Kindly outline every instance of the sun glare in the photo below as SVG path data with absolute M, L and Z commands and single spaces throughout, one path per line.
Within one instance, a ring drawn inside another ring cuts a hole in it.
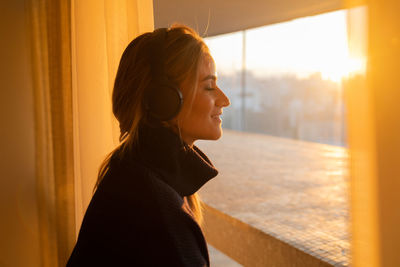
M 366 72 L 366 61 L 365 57 L 363 58 L 353 58 L 349 57 L 346 66 L 346 72 L 344 76 L 348 76 L 357 74 L 361 74 Z
M 322 78 L 331 80 L 338 83 L 345 77 L 352 73 L 357 73 L 365 70 L 365 59 L 361 57 L 355 58 L 350 57 L 348 39 L 347 10 L 341 10 L 320 15 L 298 19 L 291 21 L 248 30 L 244 34 L 246 48 L 245 53 L 246 70 L 258 76 L 276 76 L 288 74 L 293 74 L 300 78 L 306 78 L 316 73 L 320 73 Z M 239 32 L 215 37 L 207 38 L 207 43 L 215 57 L 220 72 L 232 72 L 241 67 L 241 57 L 243 32 Z M 238 57 L 236 60 L 231 57 Z

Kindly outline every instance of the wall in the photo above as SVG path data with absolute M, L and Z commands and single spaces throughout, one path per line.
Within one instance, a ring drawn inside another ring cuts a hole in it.
M 35 168 L 33 97 L 30 69 L 30 60 L 26 20 L 24 0 L 0 1 L 0 10 L 2 10 L 2 19 L 0 25 L 0 34 L 2 40 L 0 46 L 0 78 L 1 82 L 0 97 L 0 169 L 2 173 L 0 177 L 0 267 L 36 266 L 40 265 L 39 250 L 38 219 L 35 190 Z

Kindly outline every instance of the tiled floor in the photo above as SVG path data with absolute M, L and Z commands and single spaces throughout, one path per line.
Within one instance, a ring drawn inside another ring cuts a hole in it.
M 219 170 L 220 174 L 201 189 L 200 195 L 207 204 L 235 218 L 267 233 L 335 266 L 349 266 L 348 199 L 348 156 L 345 148 L 255 134 L 242 133 L 230 131 L 225 131 L 224 137 L 217 142 L 209 141 L 203 141 L 196 143 L 209 157 Z

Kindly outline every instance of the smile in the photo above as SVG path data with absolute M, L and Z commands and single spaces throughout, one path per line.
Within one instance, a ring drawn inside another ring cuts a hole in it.
M 222 122 L 222 119 L 220 117 L 221 114 L 219 114 L 211 116 L 212 119 L 220 123 Z

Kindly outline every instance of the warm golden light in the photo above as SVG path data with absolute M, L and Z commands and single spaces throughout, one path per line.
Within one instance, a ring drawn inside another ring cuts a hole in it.
M 344 76 L 353 76 L 359 74 L 365 74 L 366 70 L 366 58 L 353 58 L 349 57 L 347 62 L 345 72 L 343 75 Z
M 362 55 L 352 56 L 349 51 L 348 34 L 348 9 L 320 15 L 298 19 L 283 23 L 247 30 L 245 36 L 246 49 L 245 61 L 247 70 L 259 76 L 278 76 L 288 74 L 294 74 L 300 78 L 306 78 L 316 73 L 320 73 L 323 79 L 328 79 L 338 83 L 344 78 L 353 73 L 365 72 L 366 58 Z M 223 72 L 232 72 L 241 68 L 241 56 L 234 52 L 239 51 L 238 46 L 242 46 L 242 33 L 238 32 L 215 37 L 208 38 L 207 42 L 216 60 L 219 70 Z

